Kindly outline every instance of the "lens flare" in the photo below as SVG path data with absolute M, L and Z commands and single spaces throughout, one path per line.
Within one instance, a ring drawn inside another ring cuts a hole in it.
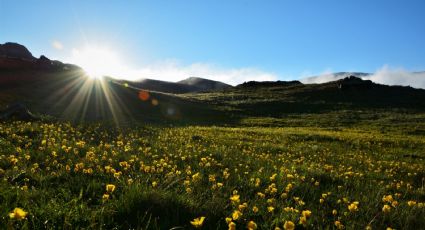
M 149 98 L 150 97 L 149 92 L 145 90 L 141 90 L 140 92 L 139 90 L 139 99 L 143 101 L 147 101 Z

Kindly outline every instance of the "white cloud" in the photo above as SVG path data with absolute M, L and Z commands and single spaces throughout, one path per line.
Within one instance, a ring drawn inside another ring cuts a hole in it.
M 55 40 L 51 42 L 52 47 L 58 50 L 62 50 L 64 47 L 62 43 L 59 41 Z
M 300 81 L 305 84 L 322 83 L 333 81 L 346 77 L 346 75 L 341 76 L 339 75 L 335 75 L 332 71 L 331 69 L 327 69 L 317 76 L 313 76 L 312 78 L 311 73 L 309 76 L 305 76 L 303 73 L 300 79 L 301 79 Z M 348 77 L 351 74 L 347 74 Z
M 86 70 L 89 74 L 106 75 L 117 79 L 134 80 L 139 80 L 147 78 L 152 79 L 175 82 L 190 77 L 199 77 L 224 82 L 228 84 L 234 85 L 242 83 L 246 81 L 275 81 L 279 79 L 276 74 L 264 71 L 254 67 L 232 68 L 224 68 L 213 64 L 205 63 L 194 63 L 187 65 L 182 64 L 176 60 L 165 60 L 152 64 L 135 67 L 131 67 L 127 65 L 120 55 L 108 49 L 96 47 L 87 47 L 82 49 L 73 49 L 69 57 L 62 59 L 66 62 L 78 65 Z
M 185 79 L 189 77 L 200 77 L 223 82 L 233 85 L 239 84 L 248 81 L 274 81 L 279 78 L 276 74 L 263 71 L 259 69 L 250 67 L 240 68 L 222 68 L 213 64 L 203 63 L 195 63 L 188 65 L 182 65 L 175 61 L 170 61 L 170 60 L 151 65 L 145 66 L 137 70 L 131 72 L 128 77 L 132 79 L 148 78 L 174 82 Z
M 338 80 L 347 77 L 351 75 L 355 75 L 365 80 L 372 80 L 373 82 L 388 85 L 395 85 L 410 86 L 416 88 L 425 88 L 425 72 L 410 72 L 401 68 L 390 68 L 389 66 L 385 65 L 372 74 L 368 74 L 363 76 L 359 76 L 355 73 L 348 72 L 341 74 L 334 74 L 327 71 L 317 76 L 301 79 L 301 82 L 308 84 L 313 83 L 321 83 Z
M 425 89 L 425 72 L 410 72 L 403 69 L 402 68 L 394 69 L 387 66 L 384 66 L 373 74 L 363 79 L 368 79 L 374 82 L 389 85 L 397 85 L 410 86 L 416 88 L 421 88 Z

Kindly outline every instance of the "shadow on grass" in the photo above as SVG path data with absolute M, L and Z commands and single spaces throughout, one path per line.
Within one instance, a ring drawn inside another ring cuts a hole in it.
M 213 229 L 219 228 L 221 222 L 219 216 L 223 216 L 218 210 L 219 204 L 199 204 L 190 197 L 185 194 L 179 194 L 163 191 L 148 189 L 139 185 L 135 185 L 128 189 L 116 202 L 112 203 L 114 211 L 110 223 L 123 229 L 186 229 L 191 227 L 190 221 L 201 216 L 206 216 L 204 223 L 204 228 L 215 226 Z

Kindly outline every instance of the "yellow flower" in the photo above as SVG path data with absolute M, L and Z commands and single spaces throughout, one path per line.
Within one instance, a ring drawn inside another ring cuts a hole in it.
M 348 207 L 349 211 L 353 212 L 358 211 L 358 206 L 359 202 L 355 202 L 351 203 Z
M 398 206 L 398 201 L 395 201 L 395 200 L 390 204 L 394 207 Z
M 111 184 L 107 184 L 106 187 L 106 191 L 109 193 L 115 192 L 114 191 L 116 187 L 115 185 Z
M 265 196 L 266 195 L 260 192 L 257 192 L 257 194 L 260 198 L 264 198 Z
M 301 216 L 299 222 L 299 224 L 301 224 L 305 226 L 307 225 L 307 217 L 303 216 Z
M 417 204 L 417 202 L 415 201 L 409 201 L 407 202 L 408 206 L 413 206 Z
M 391 207 L 388 205 L 384 205 L 382 209 L 383 212 L 385 213 L 389 213 L 391 211 Z
M 21 220 L 26 218 L 26 215 L 29 214 L 22 209 L 20 208 L 16 208 L 12 211 L 14 212 L 9 213 L 9 217 L 12 219 L 14 219 Z
M 382 199 L 383 202 L 392 202 L 393 200 L 393 199 L 392 195 L 388 195 L 386 196 L 384 195 Z
M 253 212 L 256 213 L 258 212 L 258 207 L 254 206 L 252 209 Z
M 268 212 L 273 212 L 275 208 L 271 206 L 267 207 Z
M 247 204 L 248 203 L 244 203 L 240 205 L 239 204 L 238 208 L 241 212 L 248 207 Z
M 284 224 L 284 230 L 294 230 L 295 228 L 295 224 L 291 221 L 285 221 Z
M 205 218 L 203 215 L 202 217 L 196 218 L 192 221 L 190 223 L 196 228 L 198 228 L 202 226 L 203 222 L 205 219 Z
M 309 210 L 306 210 L 302 211 L 302 216 L 306 217 L 306 218 L 310 217 L 312 212 Z
M 236 195 L 232 195 L 230 198 L 230 199 L 232 202 L 233 203 L 239 203 L 240 201 L 240 195 L 234 194 Z
M 108 200 L 110 196 L 108 195 L 110 194 L 104 194 L 102 197 L 102 198 L 104 201 Z
M 242 214 L 240 211 L 236 210 L 232 213 L 232 217 L 234 221 L 235 220 L 240 219 L 238 218 L 243 215 Z
M 274 181 L 277 175 L 276 173 L 274 174 L 270 177 L 271 182 L 272 181 Z
M 337 210 L 334 209 L 332 212 L 333 215 L 337 215 L 338 211 L 337 213 Z
M 225 220 L 228 225 L 230 222 L 232 222 L 232 218 L 228 217 L 226 217 Z
M 228 229 L 231 230 L 236 230 L 236 224 L 234 222 L 230 222 L 228 225 Z
M 334 224 L 337 228 L 338 229 L 344 229 L 344 225 L 339 221 L 338 220 L 334 222 Z
M 257 229 L 257 224 L 253 221 L 249 221 L 247 225 L 247 227 L 249 230 L 253 230 Z

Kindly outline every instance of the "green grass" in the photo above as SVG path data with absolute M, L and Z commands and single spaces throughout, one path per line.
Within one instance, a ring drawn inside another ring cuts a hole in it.
M 152 229 L 191 228 L 190 220 L 202 216 L 206 217 L 203 228 L 210 229 L 227 229 L 226 217 L 231 217 L 233 212 L 241 208 L 242 216 L 234 221 L 239 229 L 244 229 L 249 221 L 254 221 L 260 229 L 282 228 L 285 221 L 295 222 L 296 228 L 325 229 L 336 229 L 335 221 L 339 220 L 347 229 L 363 229 L 370 224 L 375 230 L 389 227 L 400 229 L 418 229 L 425 225 L 425 187 L 425 126 L 423 113 L 410 113 L 403 111 L 356 111 L 341 111 L 321 114 L 293 114 L 282 117 L 245 117 L 230 126 L 192 126 L 186 125 L 174 126 L 134 124 L 130 126 L 119 128 L 102 123 L 98 124 L 74 125 L 63 122 L 0 122 L 0 225 L 7 228 L 50 229 Z M 17 206 L 29 212 L 25 220 L 12 219 L 7 216 Z M 102 199 L 107 184 L 114 184 L 116 188 L 107 201 Z M 303 210 L 310 210 L 312 214 L 304 226 L 298 223 Z M 381 201 L 385 195 L 392 195 L 396 203 L 391 204 Z M 357 211 L 350 212 L 347 207 L 355 201 L 359 202 Z M 229 198 L 236 193 L 241 197 L 239 203 L 232 203 Z M 386 203 L 392 207 L 390 213 L 383 213 L 382 208 Z M 417 205 L 409 206 L 407 201 L 415 201 Z M 320 200 L 324 193 L 328 194 L 321 204 Z M 267 207 L 275 207 L 273 212 L 268 212 Z M 258 207 L 258 212 L 253 211 L 254 206 Z M 287 190 L 288 184 L 292 184 L 292 188 Z M 239 207 L 244 202 L 247 207 Z

